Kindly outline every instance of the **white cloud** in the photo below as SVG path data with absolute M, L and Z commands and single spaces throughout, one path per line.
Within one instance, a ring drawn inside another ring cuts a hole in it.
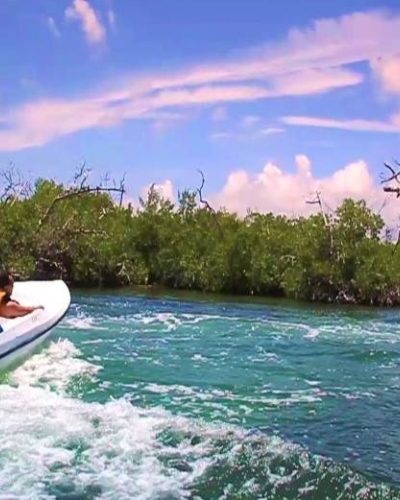
M 53 17 L 49 16 L 46 20 L 47 25 L 50 31 L 55 38 L 60 38 L 61 36 L 61 34 Z
M 246 128 L 250 128 L 260 123 L 261 119 L 261 117 L 253 115 L 246 115 L 241 121 L 241 123 L 242 127 Z
M 182 113 L 172 112 L 156 112 L 147 114 L 146 118 L 151 120 L 153 130 L 158 133 L 162 133 L 172 128 L 178 124 L 188 119 L 188 116 Z
M 400 202 L 393 196 L 384 193 L 381 185 L 377 184 L 365 160 L 358 160 L 351 162 L 327 176 L 323 177 L 314 176 L 310 159 L 305 154 L 299 154 L 294 159 L 296 167 L 294 173 L 286 171 L 273 162 L 269 162 L 258 172 L 252 173 L 244 169 L 232 171 L 228 176 L 224 185 L 220 191 L 208 196 L 209 203 L 215 208 L 224 208 L 245 217 L 248 209 L 262 213 L 271 213 L 286 215 L 290 217 L 306 216 L 319 212 L 319 207 L 314 204 L 308 204 L 307 201 L 315 200 L 316 192 L 320 193 L 324 209 L 329 213 L 337 208 L 346 197 L 356 200 L 364 199 L 369 207 L 377 213 L 381 213 L 387 223 L 390 227 L 398 226 L 400 215 Z M 163 182 L 155 185 L 156 190 L 165 198 L 176 203 L 175 189 L 171 180 L 167 179 Z M 141 190 L 141 195 L 145 199 L 150 185 Z
M 394 126 L 399 128 L 400 130 L 400 113 L 399 113 L 392 115 L 390 120 L 393 124 Z
M 211 139 L 216 141 L 228 139 L 235 137 L 232 133 L 228 132 L 213 132 L 210 136 Z
M 381 186 L 376 184 L 366 162 L 362 160 L 357 160 L 337 170 L 328 176 L 320 178 L 313 176 L 310 159 L 304 155 L 297 155 L 295 159 L 296 169 L 295 173 L 285 172 L 281 167 L 269 161 L 260 172 L 254 174 L 244 169 L 234 171 L 230 173 L 223 188 L 211 198 L 213 206 L 223 206 L 230 211 L 245 215 L 248 209 L 266 213 L 270 212 L 293 216 L 308 215 L 315 212 L 317 208 L 305 202 L 314 198 L 317 191 L 321 193 L 323 199 L 330 208 L 334 209 L 346 198 L 365 199 L 371 208 L 378 211 L 387 199 L 383 214 L 387 221 L 392 223 L 398 220 L 400 213 L 400 204 L 393 198 L 384 194 Z
M 274 127 L 265 127 L 267 128 L 263 128 L 258 131 L 257 132 L 258 135 L 265 136 L 273 135 L 277 134 L 281 134 L 285 132 L 285 130 L 284 128 Z
M 50 99 L 28 103 L 10 111 L 0 110 L 7 121 L 7 128 L 0 131 L 0 151 L 13 150 L 42 145 L 58 137 L 93 127 L 106 127 L 116 125 L 128 120 L 141 119 L 156 111 L 175 110 L 197 106 L 223 106 L 231 102 L 250 101 L 287 96 L 312 95 L 344 87 L 358 85 L 364 77 L 347 66 L 353 63 L 376 61 L 383 54 L 388 60 L 400 52 L 400 15 L 387 15 L 380 12 L 352 13 L 338 18 L 315 21 L 309 28 L 301 30 L 291 30 L 285 40 L 249 50 L 243 55 L 212 62 L 206 65 L 188 67 L 174 73 L 130 78 L 118 83 L 111 91 L 94 92 L 85 97 L 73 99 Z M 99 43 L 105 40 L 106 32 L 94 10 L 86 0 L 75 0 L 65 13 L 68 19 L 79 20 L 87 38 L 91 43 Z M 372 124 L 356 120 L 346 122 L 348 130 L 366 130 Z M 391 131 L 396 122 L 395 118 L 392 125 L 374 121 L 375 130 Z
M 83 31 L 88 42 L 92 44 L 98 44 L 104 42 L 106 37 L 106 32 L 98 16 L 87 0 L 73 0 L 72 5 L 67 8 L 65 12 L 65 15 L 68 20 L 74 20 L 80 23 Z
M 170 201 L 174 203 L 176 200 L 174 187 L 172 181 L 167 179 L 160 183 L 153 184 L 153 188 L 165 199 Z M 147 195 L 152 185 L 148 185 L 141 190 L 140 196 L 145 200 L 147 199 Z
M 342 87 L 358 85 L 363 81 L 363 76 L 359 73 L 353 71 L 337 68 L 333 69 L 329 68 L 325 69 L 316 69 L 304 70 L 290 74 L 283 75 L 278 77 L 273 80 L 273 87 L 276 92 L 276 96 L 283 96 L 287 95 L 296 96 L 322 93 Z
M 392 57 L 384 57 L 372 62 L 371 66 L 377 75 L 384 91 L 395 94 L 400 94 L 400 53 Z
M 285 133 L 287 131 L 283 128 L 275 127 L 263 127 L 265 128 L 253 129 L 246 128 L 248 129 L 237 131 L 219 131 L 213 132 L 210 136 L 212 140 L 252 140 L 265 138 L 269 136 Z
M 400 133 L 400 121 L 397 116 L 394 116 L 387 121 L 356 119 L 345 119 L 341 120 L 328 118 L 301 116 L 288 116 L 280 118 L 282 122 L 289 125 L 315 127 L 330 128 L 346 130 L 352 131 L 369 132 Z
M 223 121 L 227 119 L 227 111 L 225 107 L 219 106 L 212 110 L 211 116 L 211 120 L 214 121 Z
M 114 10 L 110 8 L 107 13 L 107 19 L 109 24 L 112 29 L 115 29 L 116 23 L 116 16 Z
M 321 84 L 313 81 L 317 76 L 326 81 L 328 76 L 333 76 L 334 87 L 338 85 L 341 76 L 344 80 L 343 85 L 348 85 L 348 80 L 355 79 L 355 73 L 348 72 L 342 67 L 355 63 L 374 60 L 383 54 L 388 57 L 397 53 L 400 49 L 400 41 L 398 35 L 400 28 L 400 16 L 386 14 L 379 12 L 358 12 L 337 18 L 315 20 L 308 29 L 291 29 L 286 39 L 280 43 L 267 44 L 247 52 L 243 57 L 201 66 L 194 67 L 191 71 L 178 75 L 181 84 L 196 85 L 219 81 L 236 81 L 248 79 L 261 80 L 282 75 L 291 75 L 290 79 L 281 83 L 288 85 L 293 81 L 293 85 L 301 87 L 298 76 L 304 78 L 312 85 L 321 88 Z M 162 85 L 166 85 L 169 80 L 161 80 Z M 335 72 L 336 68 L 342 68 L 344 71 Z

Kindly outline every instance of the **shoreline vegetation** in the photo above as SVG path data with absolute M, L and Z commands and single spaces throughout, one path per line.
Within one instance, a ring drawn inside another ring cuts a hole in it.
M 184 290 L 253 297 L 282 297 L 310 302 L 390 306 L 400 305 L 400 252 L 393 243 L 381 216 L 368 208 L 365 202 L 346 199 L 334 213 L 325 213 L 318 195 L 315 203 L 319 204 L 320 212 L 309 217 L 291 218 L 272 214 L 248 213 L 244 218 L 220 209 L 215 211 L 203 197 L 204 177 L 201 187 L 194 191 L 186 190 L 179 194 L 176 205 L 162 198 L 153 185 L 137 208 L 121 203 L 125 188 L 88 188 L 85 173 L 82 169 L 71 188 L 53 181 L 40 179 L 33 185 L 17 190 L 15 183 L 3 192 L 0 203 L 1 265 L 7 267 L 20 279 L 64 279 L 73 287 L 92 287 L 159 286 L 165 289 Z M 119 204 L 113 197 L 119 195 Z

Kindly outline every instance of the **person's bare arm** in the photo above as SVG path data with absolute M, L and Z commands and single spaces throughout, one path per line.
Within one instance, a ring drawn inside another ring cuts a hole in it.
M 29 307 L 31 306 L 24 306 L 12 301 L 8 303 L 0 305 L 0 316 L 2 316 L 9 319 L 27 315 L 34 311 L 38 309 L 43 309 L 43 307 L 41 306 Z

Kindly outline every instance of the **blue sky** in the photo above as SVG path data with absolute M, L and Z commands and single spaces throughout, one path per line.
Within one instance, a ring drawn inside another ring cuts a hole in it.
M 31 177 L 52 176 L 66 182 L 82 159 L 99 175 L 107 171 L 116 178 L 126 172 L 129 189 L 133 196 L 150 183 L 169 184 L 174 190 L 196 185 L 198 167 L 206 173 L 208 191 L 229 205 L 230 197 L 242 196 L 245 204 L 261 193 L 260 180 L 268 164 L 275 166 L 293 182 L 303 155 L 310 164 L 303 173 L 315 181 L 330 179 L 349 164 L 363 162 L 355 177 L 366 173 L 376 179 L 383 162 L 399 156 L 400 112 L 400 7 L 398 0 L 375 1 L 367 0 L 281 0 L 277 2 L 261 0 L 204 0 L 197 2 L 162 0 L 156 2 L 111 0 L 2 0 L 0 4 L 1 33 L 0 58 L 0 165 L 6 167 L 10 161 Z M 224 191 L 234 172 L 247 173 L 239 179 L 247 185 Z M 360 194 L 370 187 L 370 179 L 365 178 Z

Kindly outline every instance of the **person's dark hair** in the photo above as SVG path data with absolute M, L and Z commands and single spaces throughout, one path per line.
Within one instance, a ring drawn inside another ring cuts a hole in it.
M 12 277 L 10 273 L 6 270 L 0 270 L 0 289 L 6 287 L 4 286 L 10 285 L 12 281 Z

